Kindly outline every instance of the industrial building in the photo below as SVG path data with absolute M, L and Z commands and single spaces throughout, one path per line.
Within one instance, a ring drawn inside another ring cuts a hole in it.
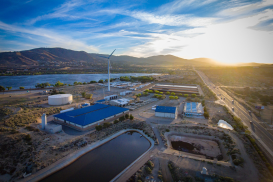
M 73 96 L 70 94 L 56 94 L 58 95 L 54 95 L 48 96 L 48 104 L 51 105 L 60 105 L 71 104 L 73 101 Z
M 126 106 L 130 103 L 130 100 L 129 99 L 121 98 L 122 99 L 113 100 L 109 101 L 109 104 L 113 106 L 125 107 Z
M 125 92 L 120 92 L 120 95 L 125 96 L 133 93 L 131 92 L 133 91 L 123 91 Z
M 107 101 L 117 99 L 119 97 L 116 95 L 112 95 L 104 97 L 105 100 Z
M 202 116 L 204 114 L 204 110 L 201 103 L 193 102 L 186 102 L 184 106 L 183 114 L 186 116 Z
M 166 92 L 170 92 L 171 94 L 171 92 L 184 94 L 194 94 L 199 95 L 199 91 L 197 86 L 195 85 L 168 85 L 156 84 L 155 86 L 150 89 L 151 90 L 155 91 L 155 90 L 166 93 Z
M 124 115 L 129 112 L 129 109 L 113 106 L 101 104 L 96 104 L 91 106 L 90 106 L 80 109 L 78 109 L 58 114 L 54 115 L 54 118 L 55 122 L 61 123 L 66 125 L 77 129 L 82 131 L 90 129 L 105 122 L 111 122 L 116 119 Z
M 160 106 L 156 106 L 155 112 L 155 116 L 162 117 L 177 119 L 177 109 L 176 107 Z

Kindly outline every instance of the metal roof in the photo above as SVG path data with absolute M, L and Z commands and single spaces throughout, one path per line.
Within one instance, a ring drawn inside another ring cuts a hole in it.
M 155 112 L 170 113 L 175 113 L 176 111 L 176 107 L 161 106 L 157 106 Z
M 105 102 L 107 100 L 103 99 L 102 100 L 98 100 L 95 102 Z
M 98 121 L 109 117 L 120 113 L 128 111 L 129 109 L 113 106 L 106 105 L 102 104 L 96 104 L 91 106 L 80 109 L 75 110 L 62 113 L 55 115 L 54 116 L 54 117 L 67 121 L 83 126 L 85 126 Z

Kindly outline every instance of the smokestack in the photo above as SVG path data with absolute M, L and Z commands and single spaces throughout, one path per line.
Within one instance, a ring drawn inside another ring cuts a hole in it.
M 42 128 L 44 131 L 47 124 L 47 117 L 45 113 L 44 113 L 41 118 L 42 120 Z

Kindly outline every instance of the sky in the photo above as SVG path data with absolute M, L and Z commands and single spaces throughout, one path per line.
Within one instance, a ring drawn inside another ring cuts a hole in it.
M 169 54 L 188 59 L 203 57 L 214 59 L 221 62 L 230 64 L 251 62 L 264 63 L 273 63 L 273 0 L 156 0 L 121 0 L 117 1 L 95 0 L 2 0 L 0 8 L 0 52 L 27 50 L 40 47 L 60 47 L 75 50 L 81 50 L 91 53 L 109 54 L 116 48 L 115 55 L 128 55 L 138 57 L 147 57 L 157 55 L 165 55 Z

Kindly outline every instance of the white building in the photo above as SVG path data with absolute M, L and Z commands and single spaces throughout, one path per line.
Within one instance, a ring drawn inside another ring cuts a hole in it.
M 116 95 L 112 95 L 104 97 L 105 100 L 107 101 L 117 99 L 118 96 Z
M 120 92 L 120 95 L 124 95 L 122 96 L 128 95 L 132 93 L 132 91 L 123 91 L 125 92 Z
M 129 104 L 130 100 L 129 99 L 121 98 L 122 99 L 113 100 L 109 101 L 109 104 L 113 106 L 116 106 L 123 107 Z
M 163 117 L 177 119 L 177 109 L 176 107 L 160 106 L 156 106 L 155 112 L 155 116 L 159 117 Z

